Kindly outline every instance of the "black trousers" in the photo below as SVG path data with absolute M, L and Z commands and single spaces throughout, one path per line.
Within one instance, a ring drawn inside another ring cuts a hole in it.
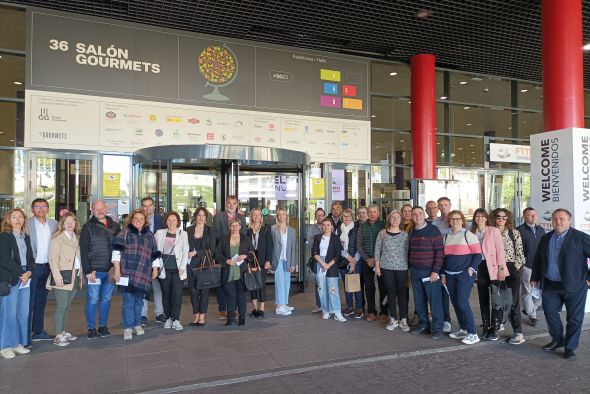
M 507 262 L 507 267 L 509 271 L 509 275 L 505 280 L 507 287 L 511 289 L 512 300 L 512 304 L 511 309 L 508 314 L 508 317 L 513 328 L 514 333 L 522 333 L 521 318 L 520 300 L 521 286 L 521 281 L 520 272 L 516 270 L 513 262 Z
M 491 309 L 491 282 L 486 262 L 482 261 L 478 267 L 477 278 L 477 285 L 482 322 L 484 333 L 493 327 L 497 330 L 503 318 L 503 311 L 501 310 Z
M 367 311 L 369 313 L 377 314 L 375 299 L 376 288 L 375 287 L 375 274 L 372 267 L 370 267 L 364 259 L 359 261 L 362 265 L 361 275 L 362 283 L 364 286 L 364 291 L 366 299 Z M 378 278 L 379 296 L 379 301 L 381 313 L 387 315 L 388 313 L 388 304 L 383 305 L 383 301 L 385 297 L 385 291 L 382 278 Z
M 397 317 L 396 308 L 396 300 L 397 302 L 397 307 L 399 311 L 399 318 L 403 319 L 408 317 L 408 304 L 407 291 L 408 270 L 391 270 L 381 268 L 381 277 L 385 295 L 387 294 L 389 310 L 389 316 L 393 318 Z
M 261 267 L 261 271 L 262 281 L 265 285 L 261 288 L 250 292 L 251 300 L 257 300 L 261 302 L 266 302 L 267 300 L 266 282 L 267 272 L 268 271 Z
M 203 314 L 207 313 L 208 305 L 209 289 L 197 289 L 197 277 L 198 273 L 196 273 L 189 268 L 188 275 L 188 283 L 193 313 L 194 314 Z
M 167 319 L 178 320 L 180 319 L 180 315 L 182 303 L 183 281 L 180 280 L 178 269 L 172 270 L 166 269 L 166 275 L 165 279 L 161 279 L 159 280 L 162 291 L 162 300 L 164 312 Z
M 227 302 L 227 313 L 228 319 L 235 319 L 235 310 L 237 306 L 240 317 L 240 321 L 244 321 L 246 314 L 246 308 L 247 296 L 248 292 L 244 284 L 243 279 L 240 279 L 229 282 L 224 282 L 223 287 L 226 296 Z

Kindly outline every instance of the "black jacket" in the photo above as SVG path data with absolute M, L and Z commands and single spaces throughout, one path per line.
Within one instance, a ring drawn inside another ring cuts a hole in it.
M 222 267 L 222 279 L 223 283 L 227 282 L 229 274 L 229 265 L 226 264 L 226 261 L 232 258 L 230 247 L 230 236 L 221 238 L 218 244 L 215 253 L 215 259 Z M 255 252 L 249 237 L 240 234 L 240 242 L 238 254 L 249 256 L 251 252 Z M 243 264 L 240 265 L 240 274 L 247 270 L 246 264 L 250 264 L 250 258 L 246 258 Z
M 202 262 L 202 258 L 205 256 L 206 250 L 209 250 L 211 254 L 211 257 L 214 257 L 216 246 L 216 237 L 215 230 L 212 226 L 206 225 L 204 227 L 202 239 L 201 248 L 197 248 L 197 241 L 194 237 L 196 225 L 192 225 L 187 228 L 187 232 L 189 245 L 189 251 L 196 251 L 197 255 L 193 256 L 189 264 L 191 269 L 196 267 Z
M 541 237 L 545 234 L 545 230 L 539 226 L 535 226 L 535 232 L 525 223 L 524 223 L 519 226 L 515 229 L 520 232 L 522 240 L 525 259 L 525 266 L 530 269 L 532 269 L 535 256 Z
M 333 259 L 337 262 L 330 267 L 326 275 L 328 277 L 338 277 L 338 262 L 341 258 L 342 246 L 341 242 L 339 238 L 336 234 L 332 233 L 330 239 L 329 244 L 326 255 L 324 260 L 327 264 Z M 320 256 L 320 245 L 322 238 L 323 234 L 319 234 L 314 237 L 314 242 L 312 248 L 312 256 Z
M 17 284 L 21 275 L 26 272 L 21 267 L 19 250 L 16 239 L 12 233 L 2 232 L 0 235 L 0 282 L 9 282 L 13 286 Z M 35 262 L 32 251 L 29 235 L 25 235 L 25 241 L 27 248 L 27 253 L 26 257 L 27 261 L 27 271 L 33 271 Z
M 562 283 L 564 288 L 568 292 L 587 291 L 587 286 L 586 280 L 590 280 L 590 274 L 587 263 L 587 259 L 590 258 L 590 235 L 570 227 L 561 246 L 558 258 L 558 265 Z M 543 236 L 540 241 L 535 257 L 531 278 L 531 281 L 539 282 L 543 285 L 548 268 L 549 252 L 549 242 L 555 231 L 551 231 Z
M 114 238 L 120 230 L 119 224 L 106 215 L 107 224 L 106 228 L 99 220 L 92 216 L 88 222 L 83 225 L 80 236 L 80 244 L 81 264 L 84 274 L 89 274 L 94 271 L 103 272 L 108 272 L 112 265 L 111 258 Z
M 260 229 L 258 243 L 258 248 L 255 250 L 256 256 L 262 269 L 264 269 L 264 265 L 265 261 L 271 261 L 273 252 L 273 243 L 272 239 L 271 226 L 267 225 L 263 225 Z M 247 235 L 251 241 L 253 232 L 252 229 L 248 228 Z

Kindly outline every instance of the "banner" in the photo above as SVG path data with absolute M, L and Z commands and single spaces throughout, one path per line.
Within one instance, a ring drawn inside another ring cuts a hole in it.
M 333 169 L 332 172 L 332 201 L 345 201 L 345 170 Z
M 120 197 L 120 183 L 121 173 L 103 173 L 103 188 L 102 197 L 113 197 L 117 198 Z

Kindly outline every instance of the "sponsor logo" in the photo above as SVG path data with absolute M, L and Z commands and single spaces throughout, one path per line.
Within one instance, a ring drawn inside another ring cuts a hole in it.
M 38 133 L 42 138 L 47 139 L 54 139 L 65 140 L 68 138 L 68 134 L 64 132 L 50 132 L 42 131 Z
M 169 123 L 180 123 L 182 122 L 182 118 L 178 116 L 167 116 L 166 121 Z
M 39 120 L 49 120 L 49 113 L 48 108 L 41 108 L 40 110 L 40 114 L 38 117 Z
M 179 129 L 175 129 L 173 133 L 173 137 L 176 138 L 180 138 L 180 133 Z
M 547 221 L 551 221 L 552 219 L 551 215 L 551 211 L 548 210 L 547 209 L 543 215 L 543 219 Z
M 153 114 L 150 114 L 149 117 L 149 121 L 153 122 L 157 120 L 157 115 Z
M 162 137 L 164 133 L 163 130 L 158 128 L 158 129 L 155 130 L 155 135 L 158 137 Z
M 137 136 L 143 136 L 144 134 L 144 130 L 140 128 L 134 130 L 134 134 Z
M 215 136 L 213 132 L 208 132 L 206 136 L 206 139 L 209 140 L 214 140 L 214 136 Z
M 272 131 L 276 130 L 275 129 L 275 124 L 273 123 L 269 123 L 268 125 L 268 129 Z
M 107 111 L 109 112 L 106 112 L 105 116 L 107 117 L 105 118 L 111 119 L 115 119 L 117 117 L 116 113 L 112 111 Z
M 235 127 L 241 127 L 243 126 L 243 122 L 241 121 L 236 121 L 234 124 Z
M 222 138 L 220 139 L 224 141 L 227 140 L 227 136 L 226 134 L 222 134 L 220 138 Z
M 256 137 L 254 138 L 255 142 L 261 142 L 262 138 L 260 137 Z
M 211 126 L 212 125 L 212 121 L 211 119 L 207 119 L 206 118 L 205 123 L 207 126 Z
M 142 117 L 141 115 L 137 114 L 123 114 L 124 118 L 139 119 L 143 118 Z
M 191 118 L 187 120 L 188 122 L 189 123 L 195 125 L 200 123 L 200 120 L 195 118 Z

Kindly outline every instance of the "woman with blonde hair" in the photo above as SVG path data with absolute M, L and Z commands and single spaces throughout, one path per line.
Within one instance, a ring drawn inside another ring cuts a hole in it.
M 258 208 L 253 208 L 250 213 L 250 220 L 247 234 L 250 238 L 254 247 L 254 251 L 260 265 L 263 287 L 259 289 L 250 292 L 253 307 L 253 311 L 249 314 L 251 318 L 264 318 L 265 312 L 265 303 L 267 299 L 266 280 L 267 273 L 271 266 L 271 259 L 273 248 L 272 236 L 269 225 L 264 225 L 263 220 L 262 211 Z
M 76 295 L 77 289 L 81 288 L 82 280 L 82 275 L 79 244 L 80 226 L 75 214 L 67 212 L 59 221 L 57 230 L 52 237 L 49 250 L 49 255 L 48 259 L 51 272 L 46 285 L 47 289 L 53 290 L 56 301 L 56 308 L 54 316 L 55 337 L 53 343 L 58 346 L 68 346 L 70 343 L 78 338 L 67 331 L 68 318 L 71 304 Z
M 11 359 L 18 355 L 28 354 L 31 350 L 24 348 L 28 340 L 28 332 L 30 289 L 30 280 L 34 265 L 34 259 L 30 239 L 26 232 L 26 215 L 22 209 L 14 208 L 7 212 L 2 223 L 0 237 L 0 358 Z
M 273 225 L 271 230 L 273 242 L 272 264 L 272 268 L 275 274 L 275 292 L 276 314 L 281 315 L 290 315 L 294 308 L 288 305 L 291 279 L 291 275 L 295 270 L 297 264 L 296 247 L 296 238 L 295 229 L 288 225 L 288 218 L 287 211 L 283 208 L 278 208 L 276 215 L 277 224 Z

